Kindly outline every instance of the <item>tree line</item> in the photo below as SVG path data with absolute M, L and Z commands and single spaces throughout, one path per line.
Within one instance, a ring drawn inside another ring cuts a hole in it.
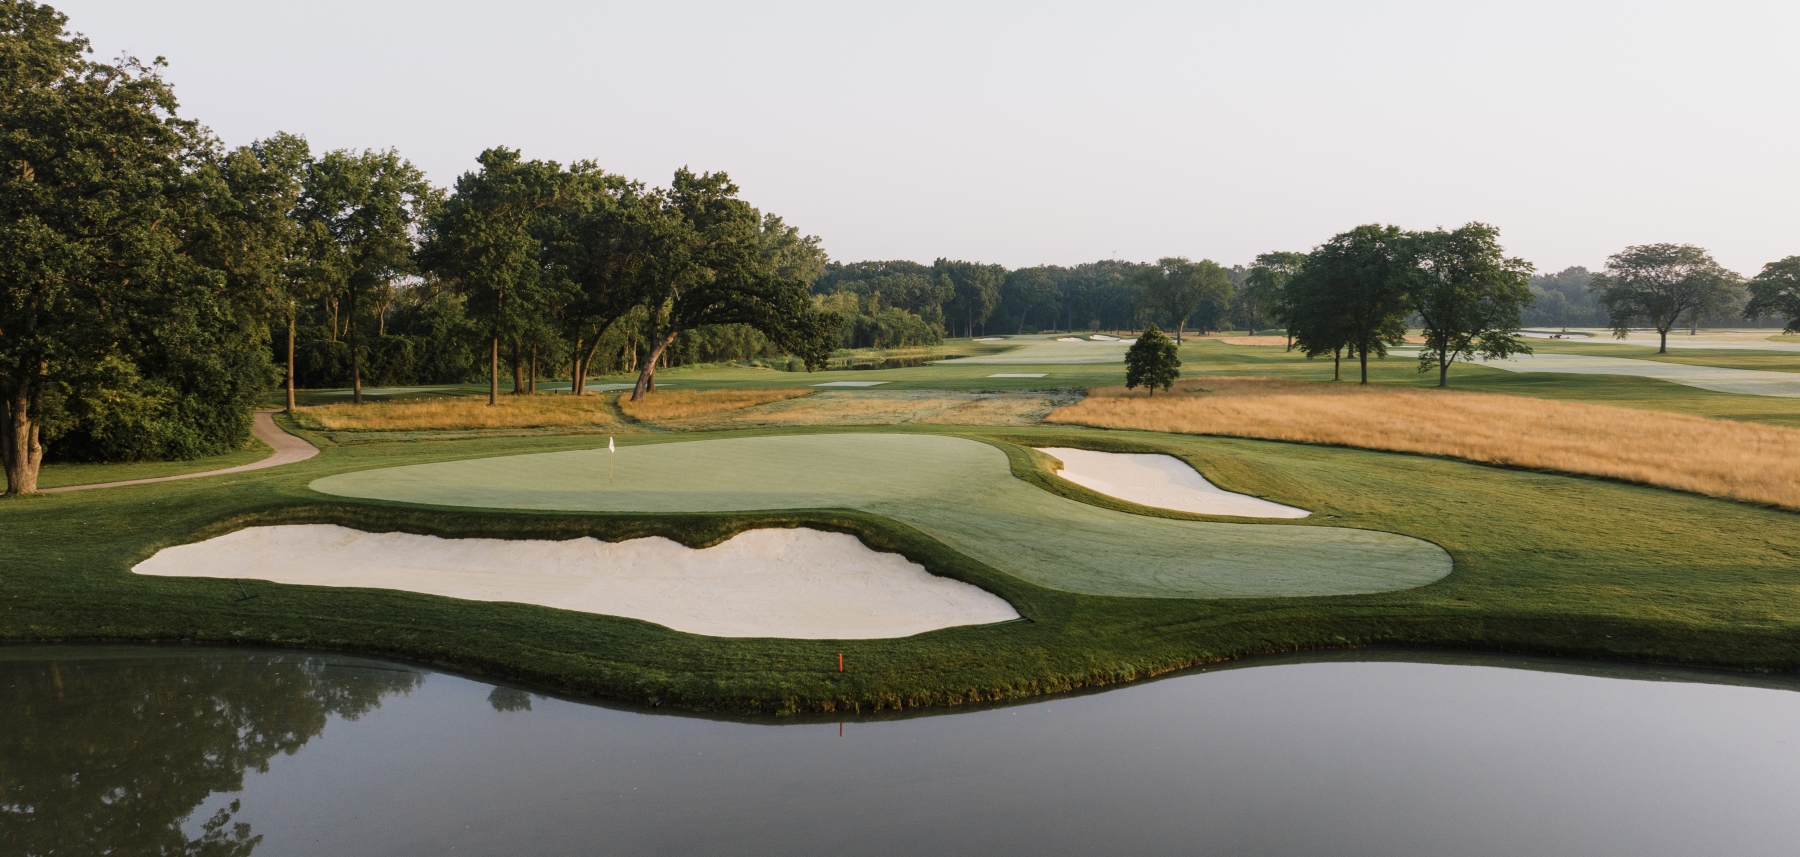
M 1362 226 L 1307 252 L 1266 253 L 1246 267 L 1180 257 L 1019 268 L 963 260 L 831 262 L 817 239 L 750 205 L 725 173 L 677 172 L 666 187 L 650 187 L 584 161 L 565 165 L 494 147 L 445 191 L 395 151 L 312 151 L 304 137 L 285 133 L 232 149 L 180 114 L 160 61 L 99 60 L 54 8 L 25 0 L 0 0 L 0 278 L 0 446 L 10 493 L 32 492 L 47 448 L 66 461 L 192 458 L 236 448 L 249 438 L 253 406 L 273 387 L 322 386 L 348 385 L 358 404 L 365 385 L 488 381 L 490 403 L 498 402 L 503 374 L 512 393 L 534 393 L 542 377 L 568 377 L 577 396 L 595 374 L 635 373 L 633 399 L 653 391 L 659 366 L 748 359 L 789 369 L 821 369 L 835 349 L 932 345 L 947 337 L 1063 330 L 1134 330 L 1157 323 L 1174 331 L 1275 328 L 1310 356 L 1381 357 L 1409 325 L 1426 328 L 1427 356 L 1446 384 L 1451 361 L 1525 350 L 1513 332 L 1533 305 L 1619 327 L 1644 323 L 1661 331 L 1736 312 L 1781 316 L 1800 329 L 1800 256 L 1773 263 L 1747 282 L 1688 245 L 1629 247 L 1596 275 L 1579 268 L 1533 279 L 1530 265 L 1503 255 L 1491 226 L 1421 233 Z

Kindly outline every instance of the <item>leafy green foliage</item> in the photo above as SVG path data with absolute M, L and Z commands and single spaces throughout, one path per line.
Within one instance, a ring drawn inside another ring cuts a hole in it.
M 1368 384 L 1368 356 L 1385 357 L 1387 345 L 1403 343 L 1417 267 L 1412 238 L 1396 226 L 1365 225 L 1338 235 L 1310 253 L 1304 265 L 1287 282 L 1285 292 L 1288 322 L 1296 343 L 1309 357 L 1348 350 L 1361 363 L 1361 383 Z
M 1178 344 L 1187 321 L 1198 313 L 1203 315 L 1201 325 L 1203 330 L 1223 316 L 1232 296 L 1232 287 L 1225 269 L 1210 260 L 1192 262 L 1183 257 L 1167 257 L 1159 260 L 1155 266 L 1142 268 L 1135 274 L 1140 286 L 1140 309 L 1145 315 L 1170 317 L 1175 323 Z
M 1530 264 L 1520 259 L 1506 257 L 1498 243 L 1499 229 L 1484 224 L 1472 223 L 1448 233 L 1440 229 L 1415 236 L 1415 254 L 1420 268 L 1413 294 L 1414 309 L 1423 322 L 1426 347 L 1421 351 L 1419 369 L 1425 371 L 1435 366 L 1439 372 L 1439 386 L 1448 386 L 1449 363 L 1478 354 L 1489 359 L 1502 359 L 1516 353 L 1531 353 L 1531 349 L 1514 333 L 1520 327 L 1522 307 L 1533 299 L 1529 287 Z
M 1769 315 L 1785 317 L 1785 332 L 1800 333 L 1800 256 L 1791 256 L 1768 264 L 1747 284 L 1750 298 L 1743 311 L 1744 318 L 1754 318 Z
M 1609 258 L 1605 272 L 1594 276 L 1590 286 L 1607 312 L 1617 337 L 1624 338 L 1633 324 L 1645 323 L 1659 331 L 1661 352 L 1666 352 L 1668 332 L 1680 323 L 1698 324 L 1702 319 L 1721 314 L 1738 296 L 1741 277 L 1717 264 L 1704 249 L 1692 245 L 1656 244 L 1631 246 Z
M 1523 325 L 1537 327 L 1608 327 L 1608 317 L 1589 287 L 1593 274 L 1583 266 L 1572 266 L 1556 273 L 1532 275 L 1529 285 L 1534 300 L 1522 311 Z
M 1126 385 L 1129 390 L 1141 385 L 1147 387 L 1152 396 L 1157 386 L 1167 391 L 1178 377 L 1181 364 L 1177 344 L 1161 332 L 1155 325 L 1151 323 L 1139 336 L 1136 342 L 1131 345 L 1126 354 Z
M 215 145 L 194 122 L 177 117 L 175 96 L 152 65 L 126 56 L 110 64 L 87 61 L 85 39 L 64 34 L 65 16 L 39 3 L 0 1 L 0 262 L 0 448 L 10 493 L 32 492 L 47 447 L 55 441 L 56 455 L 76 460 L 199 456 L 237 447 L 249 437 L 250 407 L 272 380 L 249 254 L 230 253 L 224 237 L 244 222 Z
M 1258 321 L 1265 320 L 1285 326 L 1288 322 L 1286 287 L 1288 280 L 1299 271 L 1306 259 L 1305 253 L 1279 251 L 1258 255 L 1246 276 L 1237 297 L 1251 329 L 1259 328 Z
M 345 302 L 353 400 L 361 404 L 361 364 L 363 353 L 358 311 L 373 302 L 388 303 L 398 280 L 415 273 L 413 234 L 439 196 L 416 167 L 393 151 L 334 151 L 308 164 L 298 216 L 307 233 L 313 270 L 328 294 Z

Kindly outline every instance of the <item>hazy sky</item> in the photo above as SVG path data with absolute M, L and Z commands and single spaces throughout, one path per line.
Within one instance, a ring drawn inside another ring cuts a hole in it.
M 1480 220 L 1498 225 L 1508 249 L 1547 270 L 1598 265 L 1628 243 L 1695 242 L 1746 275 L 1800 247 L 1800 3 L 1500 3 L 688 4 L 540 2 L 204 2 L 52 0 L 103 54 L 165 55 L 186 115 L 202 120 L 233 146 L 281 130 L 305 134 L 317 148 L 395 148 L 446 186 L 493 144 L 560 161 L 591 158 L 608 170 L 661 185 L 677 167 L 728 171 L 751 202 L 822 238 L 835 260 L 950 257 L 1018 265 L 1185 255 L 1238 264 L 1271 249 L 1306 249 L 1357 223 L 1381 221 L 1418 229 Z

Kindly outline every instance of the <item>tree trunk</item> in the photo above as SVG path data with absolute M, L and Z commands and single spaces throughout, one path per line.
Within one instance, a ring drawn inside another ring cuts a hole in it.
M 490 370 L 490 393 L 488 405 L 492 406 L 497 405 L 498 397 L 499 336 L 496 332 L 491 339 Z
M 353 403 L 359 405 L 363 403 L 360 379 L 360 354 L 358 338 L 358 328 L 356 320 L 355 294 L 352 290 L 349 294 L 348 309 L 348 333 L 349 343 L 352 355 L 353 393 Z
M 511 364 L 513 379 L 512 395 L 518 395 L 524 393 L 523 364 L 523 356 L 521 346 L 516 338 L 512 343 L 512 355 Z
M 1448 386 L 1447 377 L 1449 361 L 1444 349 L 1439 351 L 1440 377 L 1437 387 L 1444 388 Z
M 1184 330 L 1184 320 L 1178 319 L 1177 322 L 1177 335 L 1175 339 L 1178 346 L 1182 341 Z
M 571 386 L 570 395 L 578 395 L 582 394 L 583 380 L 585 374 L 582 369 L 582 363 L 584 355 L 582 349 L 582 337 L 577 335 L 571 354 Z
M 654 375 L 656 367 L 665 350 L 673 341 L 679 333 L 679 329 L 671 331 L 661 338 L 654 346 L 652 351 L 643 362 L 643 366 L 633 390 L 631 401 L 641 401 L 647 392 L 654 392 Z
M 334 344 L 339 341 L 340 320 L 339 315 L 339 301 L 333 297 L 329 302 L 332 314 L 331 340 Z
M 601 338 L 598 333 L 589 346 L 585 355 L 581 356 L 579 377 L 575 380 L 581 395 L 585 395 L 585 382 L 591 367 L 591 363 L 597 351 Z
M 1368 366 L 1367 355 L 1367 347 L 1364 346 L 1358 349 L 1361 372 L 1360 385 L 1367 385 L 1368 381 L 1367 366 Z
M 1667 328 L 1659 329 L 1660 342 L 1659 354 L 1667 354 L 1667 339 L 1669 330 Z
M 1334 381 L 1341 381 L 1341 347 L 1334 350 Z
M 14 495 L 36 493 L 43 452 L 38 422 L 30 417 L 30 406 L 33 398 L 30 380 L 25 380 L 14 390 L 5 403 L 4 421 L 0 423 L 0 456 L 3 459 L 7 480 L 6 495 Z
M 529 362 L 530 370 L 528 378 L 528 392 L 535 395 L 536 389 L 536 384 L 539 372 L 538 361 L 538 350 L 536 345 L 531 347 Z
M 290 312 L 287 319 L 288 323 L 286 350 L 286 412 L 292 415 L 296 409 L 295 394 L 295 348 L 296 314 L 294 307 L 290 304 Z

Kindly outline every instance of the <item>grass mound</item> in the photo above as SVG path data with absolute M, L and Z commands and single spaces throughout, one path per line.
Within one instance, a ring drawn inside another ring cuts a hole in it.
M 304 409 L 294 415 L 297 425 L 312 430 L 387 431 L 421 431 L 596 426 L 610 426 L 618 423 L 606 396 L 574 396 L 549 394 L 543 395 L 502 396 L 497 405 L 489 406 L 485 396 L 366 403 L 358 406 L 349 403 Z
M 641 401 L 634 402 L 622 393 L 618 398 L 618 409 L 631 418 L 641 421 L 662 421 L 687 419 L 747 408 L 778 401 L 808 396 L 816 391 L 798 387 L 797 389 L 749 389 L 673 390 L 650 393 Z
M 1706 495 L 1800 509 L 1800 430 L 1643 410 L 1460 391 L 1329 384 L 1249 378 L 1205 378 L 1203 388 L 1187 384 L 1175 393 L 1153 396 L 1119 387 L 1096 389 L 1083 401 L 1052 413 L 1045 422 L 1175 433 L 1218 435 L 1301 442 L 1443 456 L 1478 462 L 1611 478 Z

